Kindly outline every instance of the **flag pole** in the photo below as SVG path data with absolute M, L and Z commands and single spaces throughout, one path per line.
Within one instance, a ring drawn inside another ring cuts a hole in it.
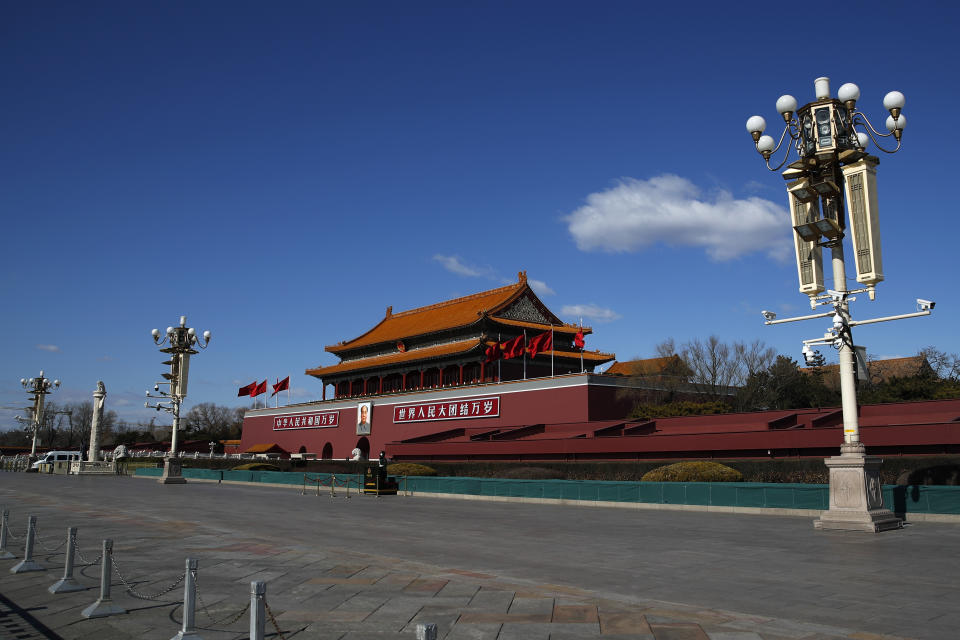
M 288 383 L 287 387 L 288 397 L 288 406 L 290 403 L 290 391 L 289 380 L 290 374 L 288 374 Z
M 275 408 L 278 408 L 279 406 L 279 393 L 276 393 L 275 396 Z M 279 378 L 277 378 L 277 384 L 279 387 Z
M 501 356 L 498 360 L 497 365 L 498 363 L 498 371 L 497 378 L 498 378 L 497 382 L 498 384 L 502 382 L 502 362 L 503 358 L 501 353 Z M 498 332 L 498 349 L 500 345 L 501 335 L 502 333 Z
M 551 322 L 551 377 L 555 377 L 554 366 L 554 328 Z
M 528 379 L 527 378 L 527 371 L 526 350 L 527 340 L 526 329 L 524 329 L 523 332 L 524 345 L 523 346 L 523 372 L 524 380 Z
M 584 347 L 580 347 L 581 353 L 580 352 L 581 365 L 581 373 L 584 373 L 585 371 L 583 360 L 583 353 Z M 579 327 L 582 334 L 582 315 L 579 319 Z

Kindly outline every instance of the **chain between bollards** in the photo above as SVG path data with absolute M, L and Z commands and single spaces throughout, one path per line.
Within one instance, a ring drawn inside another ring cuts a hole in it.
M 201 608 L 213 626 L 230 626 L 242 618 L 250 608 L 250 601 L 237 613 L 229 615 L 223 618 L 218 620 L 213 617 L 203 599 L 199 584 L 199 580 L 195 579 L 195 587 L 197 598 Z
M 129 594 L 138 599 L 151 601 L 160 599 L 161 597 L 174 590 L 179 584 L 185 580 L 187 572 L 183 573 L 171 584 L 156 594 L 150 595 L 141 593 L 135 589 L 133 585 L 128 582 L 121 572 L 118 564 L 113 556 L 111 547 L 111 560 L 113 565 L 113 569 L 122 582 L 126 587 Z
M 265 611 L 280 640 L 287 640 L 279 627 L 279 626 L 272 611 L 269 606 L 266 600 L 265 593 L 264 595 L 263 603 L 264 605 Z
M 74 544 L 76 555 L 80 560 L 88 565 L 93 565 L 99 563 L 102 557 L 102 554 L 97 556 L 96 558 L 91 561 L 85 558 L 80 549 L 78 537 L 74 537 Z
M 57 551 L 64 546 L 68 539 L 63 540 L 55 547 L 48 547 L 45 543 L 43 539 L 40 534 L 39 526 L 35 526 L 35 533 L 36 541 L 47 553 L 53 553 Z

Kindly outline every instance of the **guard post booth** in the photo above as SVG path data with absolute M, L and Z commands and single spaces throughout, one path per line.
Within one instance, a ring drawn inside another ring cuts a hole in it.
M 364 494 L 381 495 L 396 495 L 398 487 L 396 480 L 388 476 L 385 453 L 381 452 L 378 461 L 373 461 L 367 463 L 364 475 L 364 485 L 363 490 Z

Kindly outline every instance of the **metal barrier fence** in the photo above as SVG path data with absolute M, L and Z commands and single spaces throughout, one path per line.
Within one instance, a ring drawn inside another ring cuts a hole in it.
M 338 487 L 346 489 L 345 498 L 351 498 L 350 491 L 351 487 L 355 487 L 355 493 L 361 493 L 363 486 L 363 478 L 362 474 L 314 474 L 303 473 L 303 483 L 300 495 L 306 495 L 308 485 L 316 485 L 316 495 L 321 496 L 321 488 L 325 487 L 329 487 L 329 497 L 336 497 L 336 490 Z
M 29 456 L 23 455 L 18 455 L 14 456 L 0 456 L 0 471 L 21 472 L 26 470 L 30 464 Z
M 261 581 L 251 582 L 250 600 L 237 610 L 217 619 L 205 604 L 200 593 L 198 575 L 199 561 L 195 558 L 186 558 L 183 572 L 167 579 L 170 583 L 153 593 L 142 593 L 137 585 L 145 580 L 137 580 L 123 571 L 117 561 L 112 539 L 103 539 L 101 553 L 93 560 L 87 560 L 81 551 L 76 527 L 68 527 L 65 538 L 58 544 L 40 537 L 36 516 L 29 515 L 26 529 L 19 535 L 15 534 L 9 524 L 9 510 L 4 508 L 0 522 L 0 551 L 6 552 L 0 558 L 16 558 L 6 548 L 8 539 L 23 541 L 23 559 L 10 569 L 10 573 L 39 572 L 48 570 L 33 555 L 35 547 L 43 548 L 47 563 L 52 556 L 64 555 L 64 572 L 62 577 L 46 590 L 52 594 L 63 594 L 88 590 L 73 576 L 77 558 L 87 567 L 100 563 L 99 592 L 97 599 L 79 613 L 84 618 L 100 618 L 129 613 L 135 613 L 114 602 L 111 588 L 114 575 L 124 585 L 126 594 L 137 599 L 183 605 L 182 627 L 172 640 L 202 640 L 197 632 L 196 615 L 199 606 L 210 622 L 203 629 L 214 631 L 226 631 L 228 627 L 237 623 L 249 612 L 250 616 L 250 640 L 265 640 L 265 621 L 269 620 L 277 638 L 287 640 L 266 598 L 266 583 Z M 183 599 L 165 597 L 176 589 L 183 582 Z M 152 575 L 149 582 L 158 582 Z
M 633 482 L 553 480 L 526 480 L 456 477 L 404 476 L 399 479 L 399 494 L 429 493 L 588 502 L 609 502 L 784 509 L 826 510 L 829 505 L 829 486 L 825 484 L 770 483 Z M 960 515 L 960 487 L 923 485 L 884 485 L 883 490 L 884 502 L 897 514 L 941 514 Z M 201 469 L 183 469 L 184 477 L 200 479 L 220 479 L 227 481 L 303 486 L 304 473 L 264 471 L 216 471 Z M 136 475 L 160 476 L 160 469 L 138 469 Z M 313 477 L 328 477 L 335 474 L 309 474 Z

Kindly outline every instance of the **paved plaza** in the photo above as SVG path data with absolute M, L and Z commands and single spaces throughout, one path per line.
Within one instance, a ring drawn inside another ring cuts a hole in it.
M 921 522 L 884 534 L 817 532 L 808 518 L 444 499 L 425 495 L 392 497 L 303 495 L 296 489 L 194 482 L 184 485 L 161 485 L 152 479 L 0 473 L 0 503 L 10 510 L 13 535 L 7 547 L 21 558 L 28 515 L 37 515 L 39 539 L 35 556 L 47 571 L 10 574 L 18 559 L 0 560 L 0 638 L 169 640 L 181 629 L 183 584 L 161 595 L 181 577 L 186 557 L 199 559 L 197 634 L 207 640 L 248 638 L 248 605 L 251 580 L 267 581 L 268 638 L 347 640 L 413 638 L 418 622 L 437 623 L 441 640 L 556 640 L 590 638 L 617 640 L 756 640 L 832 638 L 953 638 L 960 627 L 956 550 L 960 544 L 960 525 Z M 94 563 L 104 537 L 114 539 L 113 599 L 127 614 L 87 620 L 80 613 L 97 599 L 100 567 Z M 66 527 L 77 526 L 80 553 L 75 575 L 85 590 L 53 596 L 46 591 L 63 573 Z

